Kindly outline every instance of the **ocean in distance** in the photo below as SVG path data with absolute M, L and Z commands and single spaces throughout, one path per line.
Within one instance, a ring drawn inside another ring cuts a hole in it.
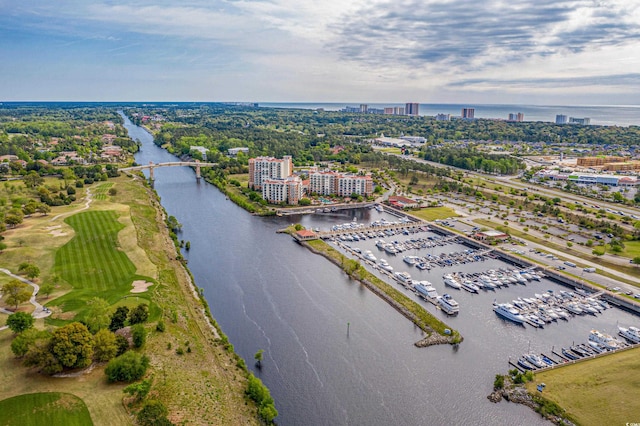
M 524 113 L 524 122 L 555 122 L 555 116 L 561 114 L 570 117 L 580 118 L 589 117 L 592 125 L 621 126 L 640 125 L 640 105 L 602 106 L 558 106 L 491 104 L 423 104 L 419 105 L 419 116 L 434 116 L 438 114 L 449 114 L 460 117 L 462 108 L 475 108 L 475 118 L 496 119 L 507 119 L 510 113 Z M 303 109 L 323 109 L 327 111 L 337 111 L 349 106 L 357 106 L 365 102 L 345 103 L 289 103 L 259 102 L 260 107 Z M 368 103 L 369 108 L 404 107 L 405 103 Z

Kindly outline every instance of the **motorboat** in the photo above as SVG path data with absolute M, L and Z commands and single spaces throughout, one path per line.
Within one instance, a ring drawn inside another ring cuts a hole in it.
M 416 267 L 421 270 L 423 270 L 430 269 L 429 264 L 425 262 L 420 262 L 416 264 Z
M 493 308 L 496 313 L 504 318 L 522 325 L 525 321 L 525 319 L 516 308 L 512 305 L 508 303 L 504 303 L 500 304 L 494 304 Z
M 412 282 L 410 274 L 406 272 L 395 272 L 394 275 L 395 279 L 399 281 L 403 285 L 407 286 L 411 285 Z
M 580 315 L 584 314 L 584 313 L 580 307 L 575 303 L 568 303 L 564 305 L 564 308 L 568 311 L 573 314 Z
M 380 268 L 389 272 L 391 272 L 393 271 L 393 267 L 389 265 L 387 261 L 384 259 L 379 259 L 378 264 Z
M 441 308 L 448 314 L 455 314 L 459 312 L 459 306 L 458 302 L 453 299 L 449 294 L 444 294 L 438 298 L 438 303 Z
M 591 330 L 589 337 L 589 341 L 593 341 L 602 345 L 608 350 L 613 350 L 621 348 L 621 342 L 609 335 L 600 332 L 596 330 Z
M 462 285 L 450 274 L 445 274 L 443 277 L 445 285 L 449 286 L 456 289 L 461 289 Z
M 418 259 L 416 256 L 404 256 L 403 259 L 404 262 L 408 264 L 413 266 L 414 265 L 417 263 Z
M 374 256 L 370 250 L 366 250 L 363 256 L 366 259 L 373 262 L 376 262 L 377 258 Z
M 556 364 L 556 362 L 555 362 L 546 356 L 544 354 L 542 357 L 542 360 L 546 365 L 551 366 Z
M 531 353 L 527 354 L 524 354 L 524 357 L 529 363 L 538 368 L 542 368 L 546 367 L 546 365 L 542 358 L 538 355 Z
M 427 299 L 433 300 L 437 300 L 438 296 L 436 289 L 427 281 L 419 281 L 414 284 L 414 287 L 420 296 Z
M 524 358 L 519 358 L 517 362 L 517 364 L 521 367 L 526 370 L 534 370 L 535 368 L 533 365 Z
M 619 333 L 621 336 L 633 343 L 640 343 L 640 329 L 636 327 L 632 326 L 631 326 L 627 328 L 622 327 L 618 327 Z
M 572 351 L 581 357 L 587 357 L 591 355 L 591 354 L 580 347 L 581 346 L 573 345 L 575 346 L 571 346 L 570 349 Z
M 533 314 L 529 314 L 525 316 L 526 321 L 535 326 L 536 327 L 544 327 L 545 323 L 543 320 L 542 320 L 537 316 Z
M 472 293 L 478 293 L 479 289 L 479 287 L 469 280 L 463 280 L 461 284 L 464 289 Z
M 571 360 L 576 360 L 580 359 L 580 356 L 577 355 L 570 350 L 566 348 L 562 348 L 561 353 L 562 351 L 562 355 Z
M 606 351 L 606 348 L 600 344 L 596 342 L 592 341 L 588 341 L 588 344 L 591 349 L 597 353 L 601 353 Z
M 375 244 L 379 249 L 383 249 L 384 247 L 387 243 L 383 240 L 377 240 Z

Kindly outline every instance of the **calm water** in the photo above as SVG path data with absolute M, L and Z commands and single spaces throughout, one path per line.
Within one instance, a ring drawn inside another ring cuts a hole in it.
M 260 349 L 266 350 L 262 370 L 256 372 L 270 389 L 280 413 L 278 423 L 284 425 L 497 425 L 531 425 L 548 424 L 528 408 L 508 403 L 492 404 L 485 398 L 491 391 L 494 375 L 509 370 L 507 360 L 529 350 L 548 353 L 553 345 L 557 347 L 585 340 L 591 328 L 614 332 L 616 322 L 639 325 L 639 319 L 618 310 L 610 309 L 597 318 L 581 317 L 540 330 L 505 323 L 492 312 L 491 305 L 494 300 L 509 301 L 518 296 L 529 297 L 550 289 L 561 290 L 550 281 L 477 294 L 449 290 L 461 305 L 460 315 L 444 319 L 466 338 L 457 350 L 448 345 L 419 349 L 412 344 L 423 336 L 421 331 L 372 293 L 345 276 L 337 267 L 293 242 L 291 237 L 274 232 L 290 223 L 302 222 L 306 226 L 325 228 L 356 219 L 364 224 L 384 216 L 374 210 L 346 211 L 339 214 L 281 218 L 261 218 L 252 216 L 229 201 L 214 187 L 203 182 L 197 185 L 192 169 L 171 167 L 155 169 L 156 188 L 167 211 L 183 224 L 181 239 L 191 242 L 191 250 L 185 254 L 198 286 L 203 288 L 213 314 L 239 353 L 253 369 L 253 355 Z M 130 136 L 141 141 L 144 147 L 136 157 L 138 163 L 172 161 L 176 158 L 152 144 L 150 135 L 126 121 Z M 422 272 L 404 265 L 401 258 L 386 257 L 396 270 L 408 270 L 414 278 L 429 279 L 443 294 L 442 271 Z M 455 270 L 478 271 L 506 265 L 495 260 L 459 266 Z M 357 245 L 380 256 L 372 239 Z M 464 246 L 454 245 L 433 249 L 435 253 L 462 250 Z M 444 314 L 425 302 L 426 308 L 444 318 Z
M 476 104 L 420 104 L 419 109 L 420 116 L 434 116 L 441 113 L 460 117 L 462 108 L 475 108 L 475 118 L 500 119 L 507 119 L 510 113 L 524 113 L 524 121 L 532 121 L 555 122 L 555 116 L 561 114 L 577 118 L 590 117 L 592 125 L 617 125 L 621 126 L 640 125 L 640 106 L 558 106 L 524 105 Z M 260 103 L 260 107 L 311 109 L 323 108 L 328 111 L 335 111 L 340 110 L 347 106 L 357 106 L 361 103 Z M 384 104 L 374 103 L 368 104 L 370 108 L 379 108 L 399 106 L 404 108 L 405 104 Z

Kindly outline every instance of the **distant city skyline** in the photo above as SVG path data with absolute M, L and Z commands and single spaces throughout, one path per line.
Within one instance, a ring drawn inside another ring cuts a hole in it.
M 386 0 L 328 0 L 321 2 L 283 0 L 253 1 L 190 0 L 183 2 L 141 0 L 134 3 L 117 0 L 60 1 L 26 0 L 19 2 L 0 0 L 0 101 L 168 101 L 331 102 L 359 99 L 365 102 L 460 103 L 551 105 L 640 105 L 640 2 L 620 0 L 602 2 L 558 0 L 496 2 L 413 0 L 394 2 Z

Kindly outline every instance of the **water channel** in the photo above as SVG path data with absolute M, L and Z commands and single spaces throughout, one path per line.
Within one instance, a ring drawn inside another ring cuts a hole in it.
M 240 355 L 270 389 L 280 414 L 276 421 L 283 425 L 492 425 L 496 424 L 527 425 L 549 424 L 528 408 L 505 402 L 494 404 L 487 400 L 496 374 L 509 370 L 508 360 L 529 351 L 538 353 L 585 341 L 592 328 L 615 335 L 616 324 L 638 326 L 640 319 L 618 309 L 609 309 L 596 317 L 582 316 L 538 329 L 505 323 L 491 309 L 492 301 L 507 302 L 517 297 L 532 297 L 549 289 L 557 291 L 565 288 L 549 281 L 516 286 L 476 295 L 450 289 L 462 307 L 458 316 L 450 319 L 430 304 L 423 302 L 426 308 L 460 331 L 465 341 L 457 348 L 447 345 L 419 349 L 412 345 L 424 335 L 406 319 L 359 283 L 350 280 L 334 265 L 297 244 L 288 236 L 274 232 L 290 223 L 302 222 L 307 227 L 325 228 L 354 219 L 364 224 L 389 215 L 372 210 L 344 211 L 335 214 L 264 218 L 252 216 L 228 200 L 214 187 L 204 182 L 196 183 L 195 172 L 189 168 L 170 167 L 155 169 L 155 187 L 168 214 L 174 215 L 183 226 L 180 238 L 191 243 L 190 251 L 184 253 L 198 286 L 203 289 L 214 316 Z M 496 269 L 507 265 L 494 259 L 441 270 L 422 271 L 403 265 L 402 258 L 385 256 L 396 270 L 408 270 L 414 278 L 430 280 L 441 295 L 445 290 L 441 276 L 443 272 Z M 153 144 L 151 135 L 125 118 L 125 125 L 131 137 L 142 142 L 142 149 L 136 156 L 137 163 L 176 161 L 175 157 Z M 254 368 L 253 356 L 260 348 L 265 350 L 262 370 Z M 449 252 L 466 249 L 463 245 L 454 244 L 437 248 Z M 359 244 L 378 255 L 372 239 Z

